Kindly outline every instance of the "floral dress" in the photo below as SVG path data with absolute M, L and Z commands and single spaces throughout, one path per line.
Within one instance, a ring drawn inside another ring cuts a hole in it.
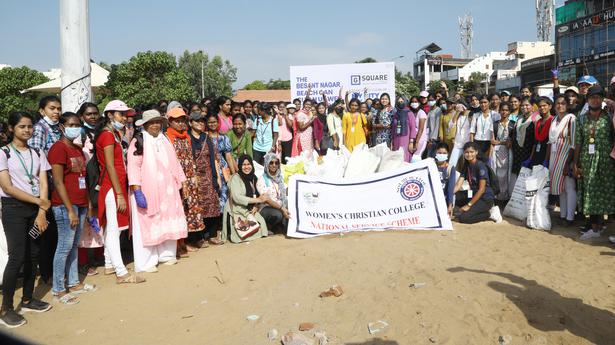
M 191 232 L 200 231 L 204 229 L 204 225 L 198 186 L 198 180 L 196 172 L 196 166 L 193 158 L 191 145 L 188 138 L 182 138 L 176 137 L 172 143 L 174 148 L 179 162 L 186 176 L 186 181 L 185 186 L 182 190 L 182 195 L 184 210 L 188 226 L 188 231 Z
M 218 175 L 222 177 L 221 182 L 219 193 L 219 197 L 220 213 L 224 212 L 224 207 L 228 199 L 228 188 L 227 181 L 224 180 L 222 169 L 229 169 L 229 165 L 225 158 L 225 154 L 232 151 L 230 140 L 227 136 L 219 133 L 216 137 L 211 137 L 214 142 L 215 146 L 217 150 L 216 160 L 217 164 Z
M 379 124 L 389 128 L 378 129 L 373 131 L 371 137 L 371 145 L 374 146 L 382 143 L 386 143 L 387 147 L 391 145 L 391 135 L 390 126 L 392 121 L 392 117 L 393 107 L 388 107 L 379 111 L 378 110 L 372 111 L 371 123 L 372 127 Z
M 196 173 L 198 177 L 198 183 L 202 213 L 204 218 L 216 217 L 220 215 L 219 200 L 218 192 L 214 187 L 210 157 L 212 155 L 216 155 L 216 152 L 210 152 L 209 146 L 206 142 L 210 139 L 206 139 L 202 146 L 201 151 L 197 153 L 195 161 L 196 165 Z M 218 189 L 223 179 L 222 175 L 217 175 L 216 178 Z M 216 150 L 216 146 L 214 144 L 214 150 Z
M 609 116 L 603 112 L 597 120 L 591 120 L 588 115 L 582 118 L 578 127 L 575 139 L 581 148 L 578 166 L 582 171 L 582 176 L 578 184 L 578 200 L 579 208 L 586 215 L 598 215 L 611 214 L 615 212 L 615 160 L 611 159 L 609 155 L 613 147 L 613 130 Z

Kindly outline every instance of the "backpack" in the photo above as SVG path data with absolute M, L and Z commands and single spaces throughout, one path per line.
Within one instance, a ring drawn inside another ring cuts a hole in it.
M 93 208 L 96 209 L 98 208 L 98 199 L 100 188 L 101 181 L 103 176 L 101 176 L 101 168 L 96 156 L 96 152 L 94 148 L 93 153 L 93 157 L 89 161 L 86 166 L 86 179 L 88 191 L 89 198 Z

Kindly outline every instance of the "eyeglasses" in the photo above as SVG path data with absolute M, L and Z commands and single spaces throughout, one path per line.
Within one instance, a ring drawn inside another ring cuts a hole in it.
M 280 165 L 280 162 L 276 160 L 273 160 L 269 162 L 269 165 Z

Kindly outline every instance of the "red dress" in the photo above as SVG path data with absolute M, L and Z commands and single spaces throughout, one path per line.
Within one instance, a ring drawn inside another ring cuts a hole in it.
M 121 144 L 121 134 L 116 131 L 113 132 L 106 130 L 101 133 L 97 139 L 95 147 L 97 159 L 101 168 L 101 175 L 102 180 L 101 187 L 98 198 L 98 217 L 102 226 L 106 225 L 105 200 L 108 191 L 110 190 L 114 193 L 114 197 L 116 197 L 108 174 L 105 167 L 104 147 L 114 144 L 114 165 L 119 181 L 123 196 L 126 201 L 127 206 L 125 211 L 121 213 L 117 211 L 117 221 L 119 230 L 124 230 L 129 228 L 129 214 L 127 186 L 127 177 L 126 168 L 123 151 Z

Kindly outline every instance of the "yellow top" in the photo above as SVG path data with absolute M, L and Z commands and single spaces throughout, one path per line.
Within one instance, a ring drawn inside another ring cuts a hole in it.
M 366 139 L 365 132 L 367 129 L 367 124 L 368 124 L 366 116 L 359 113 L 360 112 L 354 113 L 345 112 L 342 118 L 342 125 L 344 137 L 344 144 L 351 153 L 355 146 L 361 143 L 366 143 Z

